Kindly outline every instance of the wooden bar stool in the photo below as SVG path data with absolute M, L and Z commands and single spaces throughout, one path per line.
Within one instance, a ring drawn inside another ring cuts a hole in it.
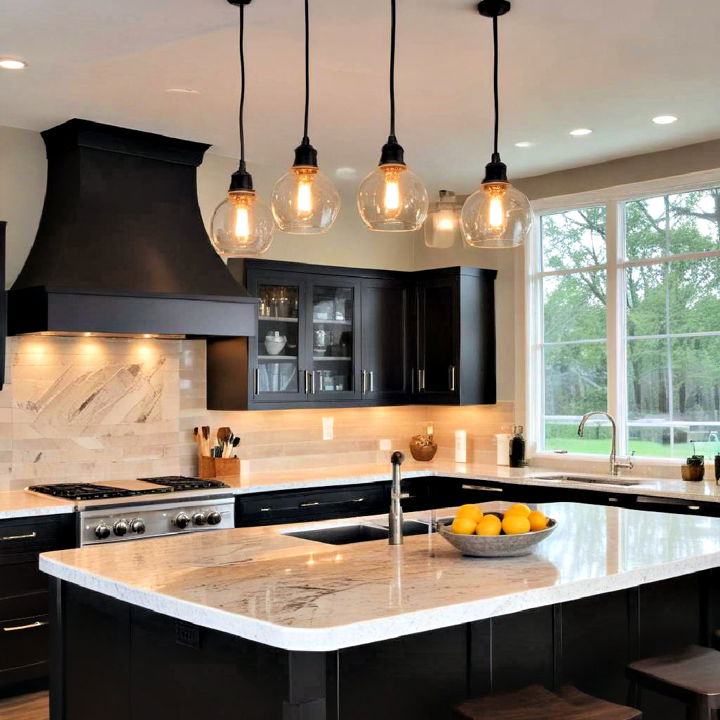
M 687 720 L 714 720 L 717 711 L 720 707 L 720 652 L 710 648 L 692 645 L 675 654 L 646 659 L 630 664 L 626 670 L 631 683 L 631 695 L 637 702 L 640 688 L 646 688 L 667 696 L 682 700 L 688 707 Z
M 643 714 L 636 709 L 611 703 L 588 695 L 571 686 L 564 686 L 556 693 L 539 686 L 529 686 L 518 691 L 482 697 L 465 702 L 455 708 L 455 714 L 458 720 L 639 720 Z

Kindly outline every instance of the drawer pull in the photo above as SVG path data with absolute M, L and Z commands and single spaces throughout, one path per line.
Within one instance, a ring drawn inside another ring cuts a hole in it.
M 495 492 L 502 493 L 504 488 L 501 488 L 486 486 L 477 485 L 463 484 L 460 488 L 467 490 L 474 490 Z
M 365 498 L 360 496 L 359 498 L 354 498 L 347 500 L 331 501 L 323 502 L 317 501 L 300 503 L 299 507 L 311 507 L 320 506 L 335 505 L 351 503 L 359 503 L 364 502 Z
M 35 622 L 28 624 L 18 626 L 6 627 L 2 628 L 4 632 L 9 632 L 18 631 L 36 628 L 48 625 L 48 621 L 35 621 Z
M 612 502 L 613 503 L 618 502 L 618 498 L 614 497 L 608 497 L 608 502 Z
M 6 536 L 0 537 L 0 541 L 11 541 L 27 539 L 31 539 L 37 537 L 37 532 L 33 531 L 33 532 L 26 534 L 10 536 Z

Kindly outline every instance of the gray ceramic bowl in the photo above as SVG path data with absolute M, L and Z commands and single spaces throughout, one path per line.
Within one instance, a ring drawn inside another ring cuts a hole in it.
M 440 535 L 464 555 L 476 557 L 513 557 L 531 554 L 537 544 L 546 538 L 556 529 L 557 525 L 555 520 L 548 518 L 548 526 L 544 530 L 515 535 L 482 536 L 454 534 L 451 530 L 452 518 L 444 518 L 438 521 L 438 531 Z

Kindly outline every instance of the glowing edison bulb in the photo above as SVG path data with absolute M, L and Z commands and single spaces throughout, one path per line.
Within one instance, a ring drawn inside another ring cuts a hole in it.
M 404 166 L 394 165 L 388 165 L 381 168 L 383 170 L 385 178 L 384 201 L 384 207 L 389 217 L 393 217 L 398 214 L 401 206 L 400 193 L 400 174 L 405 170 Z
M 230 196 L 234 218 L 232 225 L 234 229 L 234 235 L 241 244 L 246 244 L 250 235 L 250 227 L 249 206 L 252 202 L 246 193 L 237 193 Z
M 297 217 L 303 220 L 307 220 L 312 215 L 314 206 L 313 197 L 313 186 L 314 176 L 318 173 L 317 168 L 305 167 L 293 169 L 297 184 L 296 201 Z
M 483 190 L 488 196 L 487 223 L 489 227 L 499 232 L 503 232 L 506 225 L 505 198 L 507 187 L 507 183 L 488 183 L 483 186 Z

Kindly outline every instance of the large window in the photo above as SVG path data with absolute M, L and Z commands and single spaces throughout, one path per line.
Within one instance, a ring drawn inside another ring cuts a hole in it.
M 529 395 L 532 400 L 534 437 L 539 451 L 607 454 L 610 448 L 610 429 L 606 423 L 588 425 L 583 439 L 577 437 L 577 424 L 584 411 L 607 410 L 618 419 L 620 452 L 653 457 L 677 458 L 691 454 L 693 442 L 698 452 L 709 456 L 720 450 L 720 186 L 645 196 L 622 196 L 621 189 L 594 203 L 567 204 L 560 208 L 541 209 L 531 265 L 530 282 L 534 301 Z

